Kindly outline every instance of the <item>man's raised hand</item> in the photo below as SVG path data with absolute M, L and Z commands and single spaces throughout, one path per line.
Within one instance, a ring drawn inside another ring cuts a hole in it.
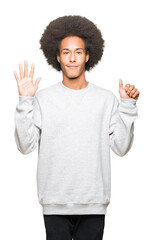
M 120 98 L 129 99 L 138 99 L 138 98 L 140 94 L 140 93 L 136 87 L 135 89 L 135 85 L 127 84 L 126 85 L 124 89 L 123 86 L 123 82 L 120 78 L 119 81 L 119 90 Z
M 28 77 L 28 63 L 25 59 L 24 64 L 24 72 L 21 64 L 19 64 L 19 70 L 20 78 L 19 80 L 18 74 L 14 71 L 13 71 L 15 78 L 17 82 L 19 94 L 21 96 L 26 96 L 33 97 L 35 94 L 38 88 L 38 85 L 41 79 L 40 77 L 36 79 L 35 84 L 33 82 L 33 78 L 35 67 L 34 63 L 33 65 L 32 63 L 31 68 L 29 75 Z

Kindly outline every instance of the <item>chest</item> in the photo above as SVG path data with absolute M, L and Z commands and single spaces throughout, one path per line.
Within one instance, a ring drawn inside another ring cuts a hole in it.
M 109 105 L 106 99 L 96 96 L 92 98 L 87 96 L 79 96 L 75 95 L 75 96 L 68 95 L 61 98 L 53 99 L 49 100 L 49 101 L 44 103 L 42 110 L 42 130 L 46 135 L 50 135 L 59 133 L 70 132 L 76 133 L 81 131 L 88 135 L 88 131 L 93 131 L 98 130 L 102 126 L 106 127 L 108 125 L 110 112 L 109 109 Z

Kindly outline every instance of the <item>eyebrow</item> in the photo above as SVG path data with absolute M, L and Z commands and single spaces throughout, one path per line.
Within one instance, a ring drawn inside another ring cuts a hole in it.
M 60 51 L 69 50 L 71 49 L 65 48 Z M 79 50 L 80 49 L 85 50 L 82 48 L 77 48 L 74 50 Z

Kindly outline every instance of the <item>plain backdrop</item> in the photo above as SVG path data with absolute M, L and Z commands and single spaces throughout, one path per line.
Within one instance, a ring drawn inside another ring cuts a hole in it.
M 45 231 L 41 205 L 38 202 L 36 184 L 36 173 L 38 149 L 27 155 L 21 154 L 17 149 L 14 137 L 14 115 L 16 106 L 19 100 L 19 96 L 16 81 L 13 74 L 13 70 L 19 72 L 18 64 L 27 60 L 30 68 L 31 64 L 35 62 L 35 67 L 34 82 L 37 77 L 42 77 L 38 90 L 44 88 L 62 80 L 62 73 L 58 72 L 48 65 L 44 56 L 40 49 L 39 40 L 45 28 L 51 20 L 64 15 L 80 15 L 88 18 L 95 23 L 102 33 L 105 43 L 104 55 L 99 63 L 90 73 L 86 73 L 86 80 L 104 88 L 111 90 L 119 98 L 118 88 L 119 86 L 119 77 L 123 80 L 124 87 L 127 83 L 133 84 L 140 92 L 140 96 L 137 102 L 138 112 L 138 117 L 135 123 L 134 143 L 131 150 L 124 157 L 120 157 L 111 151 L 112 182 L 111 187 L 111 201 L 108 207 L 106 217 L 104 235 L 104 240 L 136 240 L 153 239 L 152 223 L 153 209 L 153 134 L 153 100 L 152 96 L 153 80 L 153 33 L 152 29 L 153 17 L 153 9 L 151 0 L 131 0 L 71 1 L 67 0 L 63 1 L 10 0 L 7 0 L 0 5 L 0 108 L 0 144 L 1 148 L 0 165 L 0 239 L 5 240 L 12 239 L 21 240 L 45 240 Z

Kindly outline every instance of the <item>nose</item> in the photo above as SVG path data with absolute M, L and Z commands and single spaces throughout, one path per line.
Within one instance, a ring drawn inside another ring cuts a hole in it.
M 70 60 L 69 58 L 70 62 L 75 62 L 76 61 L 75 57 L 75 53 L 72 52 L 70 55 Z

